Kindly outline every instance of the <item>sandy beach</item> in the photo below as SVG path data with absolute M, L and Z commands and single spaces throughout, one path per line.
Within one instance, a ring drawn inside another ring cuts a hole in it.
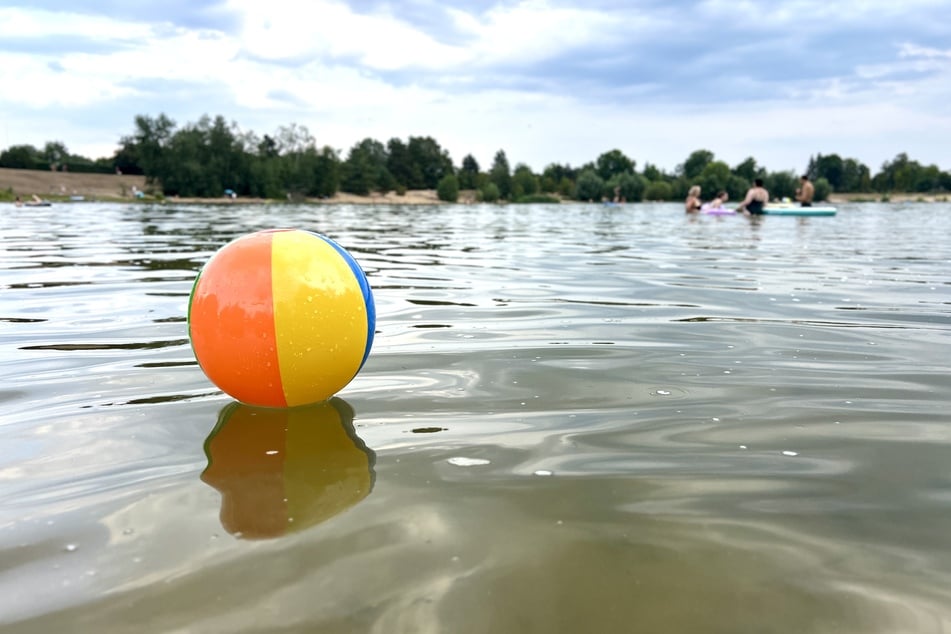
M 135 200 L 135 191 L 146 191 L 145 176 L 109 174 L 95 174 L 0 168 L 0 190 L 12 189 L 13 193 L 26 200 L 36 195 L 42 198 L 63 198 L 71 196 L 82 196 L 87 200 Z M 442 203 L 434 190 L 411 190 L 402 195 L 392 192 L 385 194 L 374 193 L 367 196 L 339 193 L 330 198 L 307 198 L 306 202 L 322 204 L 380 204 L 406 204 L 421 205 Z M 185 198 L 171 197 L 166 200 L 178 202 L 229 203 L 234 201 L 223 196 L 219 198 Z M 473 191 L 461 191 L 458 202 L 474 202 L 475 196 Z M 265 199 L 239 198 L 236 200 L 243 203 L 261 203 L 276 202 Z
M 925 202 L 929 203 L 940 202 L 946 202 L 950 199 L 947 194 L 924 194 L 911 192 L 887 193 L 887 202 Z M 854 193 L 847 193 L 833 193 L 829 195 L 828 202 L 832 204 L 839 204 L 851 202 L 883 202 L 883 194 L 876 192 Z
M 141 190 L 145 188 L 145 176 L 109 174 L 95 174 L 0 168 L 0 190 L 12 189 L 14 194 L 26 200 L 34 194 L 42 198 L 54 196 L 64 197 L 81 195 L 87 198 L 133 198 L 133 193 L 136 189 Z

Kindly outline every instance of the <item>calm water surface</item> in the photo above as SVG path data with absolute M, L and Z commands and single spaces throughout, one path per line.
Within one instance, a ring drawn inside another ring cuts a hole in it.
M 951 632 L 951 204 L 843 205 L 835 218 L 685 219 L 679 205 L 390 207 L 358 206 L 183 207 L 85 204 L 37 209 L 4 208 L 0 225 L 0 632 L 378 632 L 382 633 L 589 632 Z M 261 412 L 235 403 L 204 378 L 188 345 L 186 315 L 190 286 L 203 263 L 227 241 L 257 229 L 290 226 L 323 232 L 350 250 L 369 275 L 379 313 L 374 349 L 360 375 L 331 402 L 302 410 Z

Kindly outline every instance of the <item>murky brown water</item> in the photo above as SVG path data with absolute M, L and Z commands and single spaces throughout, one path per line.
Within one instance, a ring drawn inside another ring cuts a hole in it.
M 0 221 L 0 632 L 713 632 L 944 632 L 951 627 L 951 204 L 845 205 L 834 218 L 766 218 L 758 227 L 741 218 L 686 220 L 676 205 L 497 207 L 194 207 L 82 205 L 25 210 L 8 207 Z M 331 402 L 307 409 L 264 413 L 234 403 L 207 381 L 192 357 L 185 320 L 189 290 L 199 268 L 220 246 L 239 235 L 280 225 L 325 232 L 352 252 L 370 276 L 379 315 L 374 349 L 360 375 Z

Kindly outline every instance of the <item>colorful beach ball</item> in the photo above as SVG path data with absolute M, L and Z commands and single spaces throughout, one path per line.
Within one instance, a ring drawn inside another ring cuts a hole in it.
M 332 398 L 327 401 L 309 406 L 281 409 L 253 407 L 233 402 L 220 411 L 217 424 L 204 443 L 208 465 L 201 475 L 203 481 L 221 493 L 220 520 L 225 530 L 244 539 L 264 539 L 280 537 L 318 524 L 355 505 L 366 497 L 373 489 L 375 455 L 356 435 L 353 428 L 353 409 L 341 398 Z
M 375 325 L 375 309 L 371 290 L 363 270 L 346 250 L 327 237 L 307 231 L 290 229 L 261 231 L 238 238 L 222 247 L 205 265 L 194 283 L 188 307 L 188 328 L 193 351 L 203 372 L 218 388 L 242 403 L 267 407 L 291 407 L 324 401 L 346 386 L 362 368 L 372 347 Z

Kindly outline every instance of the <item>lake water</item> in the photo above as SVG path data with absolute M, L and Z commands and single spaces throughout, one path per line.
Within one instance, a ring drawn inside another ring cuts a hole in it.
M 0 632 L 283 632 L 480 633 L 491 632 L 934 633 L 951 631 L 951 204 L 847 204 L 832 218 L 684 218 L 680 204 L 520 206 L 142 206 L 93 204 L 3 210 L 0 226 Z M 373 350 L 361 373 L 329 403 L 300 410 L 253 411 L 219 392 L 199 370 L 189 345 L 186 317 L 191 284 L 204 262 L 227 241 L 259 229 L 291 226 L 325 233 L 349 250 L 366 271 L 377 303 L 377 332 Z

